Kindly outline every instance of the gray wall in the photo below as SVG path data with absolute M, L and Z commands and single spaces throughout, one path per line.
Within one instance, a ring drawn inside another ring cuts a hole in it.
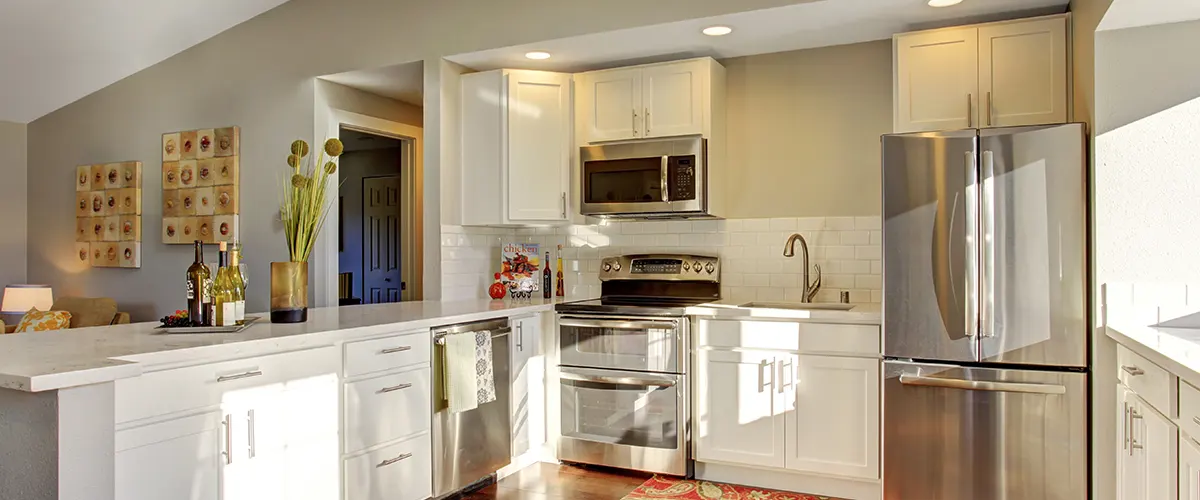
M 345 153 L 340 160 L 340 194 L 343 207 L 343 216 L 340 222 L 344 240 L 344 247 L 339 254 L 340 271 L 354 273 L 354 297 L 366 299 L 362 291 L 363 279 L 362 273 L 363 255 L 363 223 L 362 219 L 363 207 L 363 177 L 400 175 L 402 166 L 402 149 L 399 141 L 392 141 L 398 146 L 393 148 L 364 150 Z
M 728 168 L 737 174 L 728 176 L 729 218 L 836 216 L 880 215 L 880 135 L 892 132 L 891 40 L 880 41 L 742 57 L 720 61 L 727 68 Z
M 418 0 L 403 2 L 368 0 L 293 0 L 29 124 L 29 225 L 39 229 L 29 236 L 28 279 L 54 285 L 58 294 L 109 296 L 142 321 L 182 307 L 184 270 L 192 258 L 188 246 L 166 246 L 155 241 L 161 229 L 160 144 L 163 132 L 229 125 L 242 127 L 241 227 L 249 269 L 248 309 L 255 312 L 267 309 L 269 262 L 286 258 L 275 193 L 289 142 L 314 135 L 314 76 L 436 58 L 446 55 L 570 36 L 798 3 L 794 0 L 687 0 L 583 2 L 528 0 L 517 2 L 481 2 L 470 0 Z M 75 165 L 134 159 L 144 161 L 145 173 L 142 270 L 90 269 L 73 262 L 73 194 L 70 181 Z M 426 284 L 437 286 L 438 275 L 426 266 Z M 426 252 L 425 262 L 438 262 L 439 254 Z M 426 152 L 441 147 L 427 138 Z M 427 204 L 439 202 L 428 189 Z M 427 162 L 426 171 L 439 168 L 437 162 Z M 427 223 L 439 210 L 426 210 Z
M 4 180 L 0 184 L 0 287 L 10 284 L 26 283 L 27 209 L 27 191 L 26 125 L 0 121 L 0 175 Z

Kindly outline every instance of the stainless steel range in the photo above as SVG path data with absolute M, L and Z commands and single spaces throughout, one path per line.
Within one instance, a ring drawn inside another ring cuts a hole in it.
M 558 305 L 561 436 L 558 442 L 559 460 L 686 476 L 690 476 L 690 395 L 687 380 L 690 356 L 689 323 L 685 314 L 686 307 L 720 299 L 720 261 L 715 257 L 688 255 L 630 255 L 603 259 L 600 276 L 602 291 L 600 299 Z

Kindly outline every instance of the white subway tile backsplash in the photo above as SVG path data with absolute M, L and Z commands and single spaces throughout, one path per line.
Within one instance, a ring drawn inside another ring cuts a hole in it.
M 486 297 L 486 288 L 499 265 L 500 244 L 511 241 L 537 243 L 553 253 L 561 243 L 569 296 L 593 296 L 599 292 L 598 272 L 601 258 L 630 253 L 691 253 L 720 256 L 723 260 L 723 297 L 733 300 L 800 300 L 803 290 L 801 257 L 786 258 L 781 254 L 787 238 L 796 231 L 804 235 L 810 250 L 810 266 L 820 265 L 824 274 L 822 292 L 815 297 L 816 301 L 837 301 L 840 290 L 851 290 L 853 302 L 878 302 L 881 298 L 881 232 L 877 217 L 786 217 L 780 218 L 674 221 L 603 221 L 599 224 L 532 228 L 492 228 L 442 225 L 443 297 L 448 300 Z

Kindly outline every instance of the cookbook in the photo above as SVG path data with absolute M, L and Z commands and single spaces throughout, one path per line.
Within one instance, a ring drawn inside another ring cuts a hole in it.
M 536 274 L 540 272 L 541 260 L 539 252 L 539 244 L 533 243 L 507 243 L 502 245 L 500 277 L 502 283 L 510 290 L 539 292 L 539 282 Z

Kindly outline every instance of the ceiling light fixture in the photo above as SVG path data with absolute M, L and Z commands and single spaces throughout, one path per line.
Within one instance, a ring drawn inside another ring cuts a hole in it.
M 722 26 L 718 25 L 705 28 L 702 31 L 703 34 L 710 36 L 723 36 L 731 33 L 733 29 L 727 26 Z
M 928 5 L 932 7 L 945 7 L 954 5 L 958 4 L 962 2 L 962 0 L 928 0 Z
M 525 54 L 526 58 L 534 60 L 543 60 L 548 59 L 552 56 L 550 53 L 543 51 L 532 51 Z

